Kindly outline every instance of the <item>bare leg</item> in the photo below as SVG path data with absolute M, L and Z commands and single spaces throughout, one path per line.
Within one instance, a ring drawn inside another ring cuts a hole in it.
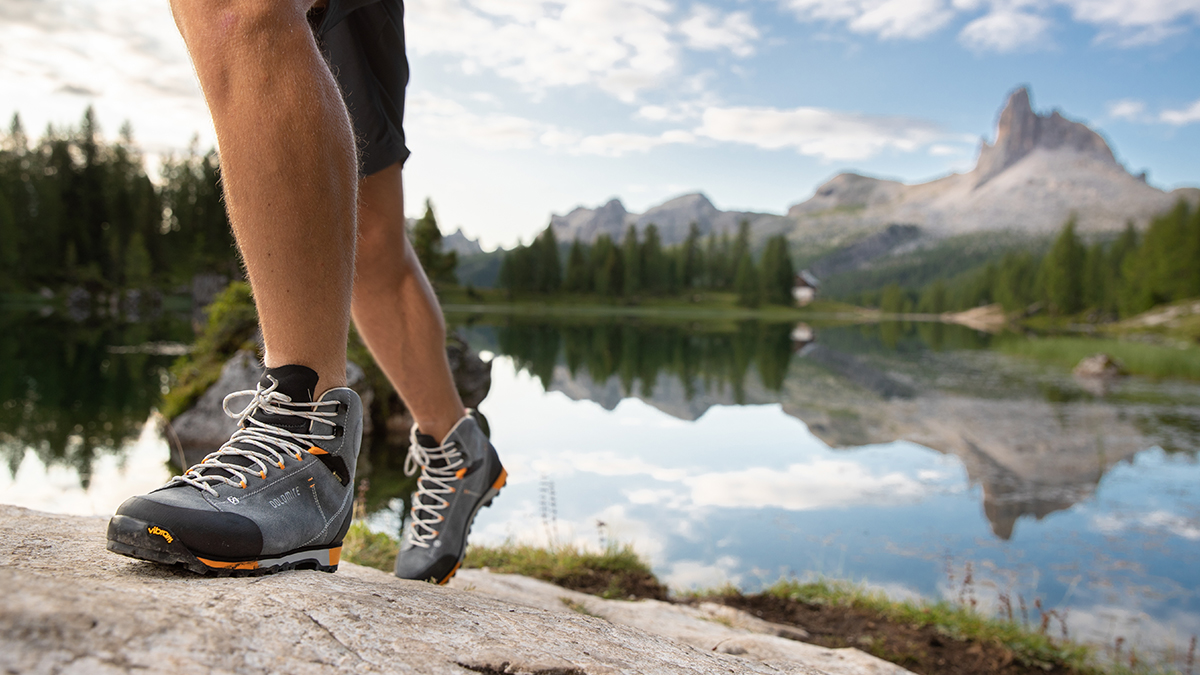
M 305 16 L 314 0 L 172 0 L 172 11 L 193 59 L 217 132 L 226 205 L 254 293 L 266 347 L 266 366 L 297 364 L 314 368 L 320 377 L 318 392 L 345 384 L 345 353 L 354 263 L 357 164 L 350 122 L 339 90 L 316 45 Z
M 445 353 L 445 325 L 435 295 L 405 235 L 401 166 L 395 164 L 362 180 L 359 195 L 359 244 L 352 307 L 355 324 L 375 359 L 410 409 L 420 429 L 440 442 L 463 415 L 463 405 L 453 381 Z

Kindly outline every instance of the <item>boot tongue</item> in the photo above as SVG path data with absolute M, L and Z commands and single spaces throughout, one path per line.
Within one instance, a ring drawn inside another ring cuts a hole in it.
M 440 443 L 432 436 L 418 431 L 416 437 L 418 444 L 424 448 L 430 449 L 439 447 Z M 429 464 L 430 468 L 442 468 L 448 464 L 449 460 L 444 457 L 430 458 Z
M 312 402 L 318 376 L 316 372 L 310 368 L 298 365 L 287 365 L 266 369 L 258 384 L 259 390 L 264 390 L 278 383 L 275 391 L 287 395 L 293 402 L 302 403 Z M 296 433 L 309 433 L 310 421 L 301 417 L 277 414 L 268 414 L 260 409 L 254 412 L 252 416 L 257 421 Z M 219 458 L 224 463 L 251 468 L 255 474 L 259 471 L 257 464 L 248 457 L 237 455 L 224 455 Z M 200 469 L 203 475 L 221 475 L 230 478 L 234 475 L 225 469 L 208 467 Z M 246 442 L 237 442 L 233 446 L 241 449 L 262 452 L 262 449 Z M 278 407 L 288 407 L 287 403 L 274 403 Z M 249 426 L 249 422 L 242 422 L 243 428 Z
M 286 395 L 295 403 L 308 403 L 313 401 L 313 396 L 319 377 L 313 369 L 299 365 L 285 365 L 266 369 L 258 384 L 260 390 L 269 389 L 277 380 L 276 392 Z M 260 410 L 252 414 L 255 420 L 297 433 L 307 432 L 310 424 L 306 419 L 290 415 L 268 414 Z M 278 407 L 288 407 L 286 403 L 279 403 Z M 301 411 L 307 408 L 296 408 Z

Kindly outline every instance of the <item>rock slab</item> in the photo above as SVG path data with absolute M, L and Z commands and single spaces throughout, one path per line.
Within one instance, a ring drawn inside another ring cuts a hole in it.
M 380 571 L 343 563 L 337 574 L 303 571 L 251 578 L 210 578 L 117 556 L 104 550 L 105 519 L 50 515 L 10 506 L 0 506 L 0 651 L 0 670 L 6 673 L 100 674 L 138 672 L 203 673 L 390 673 L 572 675 L 723 673 L 787 673 L 818 675 L 824 671 L 801 663 L 762 661 L 699 649 L 596 617 L 544 609 L 494 598 L 483 593 L 401 580 Z

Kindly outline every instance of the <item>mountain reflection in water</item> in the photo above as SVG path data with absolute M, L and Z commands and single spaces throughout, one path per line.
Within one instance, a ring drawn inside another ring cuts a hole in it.
M 833 448 L 850 448 L 905 440 L 960 458 L 972 483 L 983 488 L 983 508 L 995 536 L 1010 540 L 1018 520 L 1029 515 L 1038 520 L 1088 498 L 1111 466 L 1155 445 L 1194 454 L 1198 447 L 1200 387 L 1170 384 L 1173 396 L 1154 402 L 1139 401 L 1139 393 L 1154 386 L 1134 380 L 1108 386 L 1107 396 L 1095 396 L 1092 384 L 987 351 L 994 337 L 964 327 L 937 323 L 902 324 L 898 322 L 834 328 L 752 322 L 656 326 L 626 323 L 563 326 L 514 320 L 494 327 L 467 328 L 473 345 L 511 356 L 519 368 L 533 373 L 548 391 L 560 391 L 574 400 L 591 400 L 612 411 L 623 398 L 635 397 L 676 418 L 695 421 L 714 405 L 779 404 L 786 413 L 804 422 L 811 432 Z

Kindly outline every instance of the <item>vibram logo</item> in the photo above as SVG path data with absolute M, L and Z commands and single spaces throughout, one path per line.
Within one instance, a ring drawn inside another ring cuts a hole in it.
M 157 535 L 161 536 L 169 543 L 173 543 L 174 538 L 170 533 L 163 529 L 157 526 L 153 526 L 148 528 L 148 534 L 153 535 Z

